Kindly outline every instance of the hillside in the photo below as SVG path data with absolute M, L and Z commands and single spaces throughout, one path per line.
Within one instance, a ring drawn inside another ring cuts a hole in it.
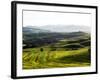
M 23 47 L 37 47 L 43 45 L 41 46 L 45 45 L 58 42 L 60 40 L 66 39 L 69 40 L 73 40 L 83 38 L 88 38 L 89 36 L 89 34 L 84 32 L 78 31 L 80 32 L 54 32 L 46 30 L 34 28 L 28 27 L 23 27 L 23 44 L 27 45 Z
M 23 69 L 34 69 L 47 68 L 68 67 L 79 67 L 90 66 L 91 64 L 91 40 L 90 33 L 85 32 L 81 31 L 73 32 L 55 32 L 44 29 L 42 29 L 34 27 L 24 27 L 23 30 L 23 54 L 22 58 L 23 62 Z

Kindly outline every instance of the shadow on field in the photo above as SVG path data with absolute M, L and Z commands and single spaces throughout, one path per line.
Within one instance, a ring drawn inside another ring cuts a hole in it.
M 89 59 L 91 59 L 90 54 L 91 53 L 85 52 L 81 54 L 79 54 L 67 56 L 62 57 L 57 59 L 57 62 L 66 63 L 90 63 L 91 60 Z

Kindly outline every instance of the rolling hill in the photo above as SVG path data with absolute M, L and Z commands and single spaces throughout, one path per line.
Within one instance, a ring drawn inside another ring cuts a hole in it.
M 35 27 L 34 28 L 32 27 L 23 27 L 23 44 L 27 45 L 27 47 L 35 47 L 43 45 L 45 45 L 58 42 L 60 40 L 66 39 L 69 40 L 74 40 L 84 38 L 88 38 L 89 36 L 89 34 L 85 32 L 80 31 L 76 32 L 53 32 L 48 30 L 40 29 L 39 29 Z

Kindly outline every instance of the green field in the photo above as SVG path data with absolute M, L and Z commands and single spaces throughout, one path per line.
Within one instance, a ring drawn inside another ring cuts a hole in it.
M 73 41 L 69 40 L 69 41 L 65 39 L 62 40 L 60 40 L 57 42 L 52 44 L 44 45 L 40 47 L 27 48 L 23 49 L 23 54 L 22 58 L 23 62 L 23 69 L 33 69 L 48 68 L 57 68 L 61 67 L 59 68 L 64 67 L 82 67 L 89 66 L 91 65 L 90 54 L 91 54 L 89 50 L 90 49 L 90 45 L 87 45 L 87 43 L 89 40 L 90 39 L 83 41 L 83 42 L 85 42 L 80 44 L 80 42 L 82 42 L 81 40 L 79 43 L 78 41 L 80 40 L 75 41 L 71 40 Z

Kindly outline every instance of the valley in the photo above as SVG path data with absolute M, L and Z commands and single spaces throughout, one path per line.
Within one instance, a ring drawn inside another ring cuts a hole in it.
M 34 28 L 23 28 L 23 54 L 22 58 L 23 64 L 23 69 L 35 69 L 48 68 L 52 68 L 75 67 L 83 67 L 90 66 L 91 64 L 91 40 L 90 33 L 85 32 L 81 31 L 73 32 L 54 32 L 46 30 L 43 30 Z

